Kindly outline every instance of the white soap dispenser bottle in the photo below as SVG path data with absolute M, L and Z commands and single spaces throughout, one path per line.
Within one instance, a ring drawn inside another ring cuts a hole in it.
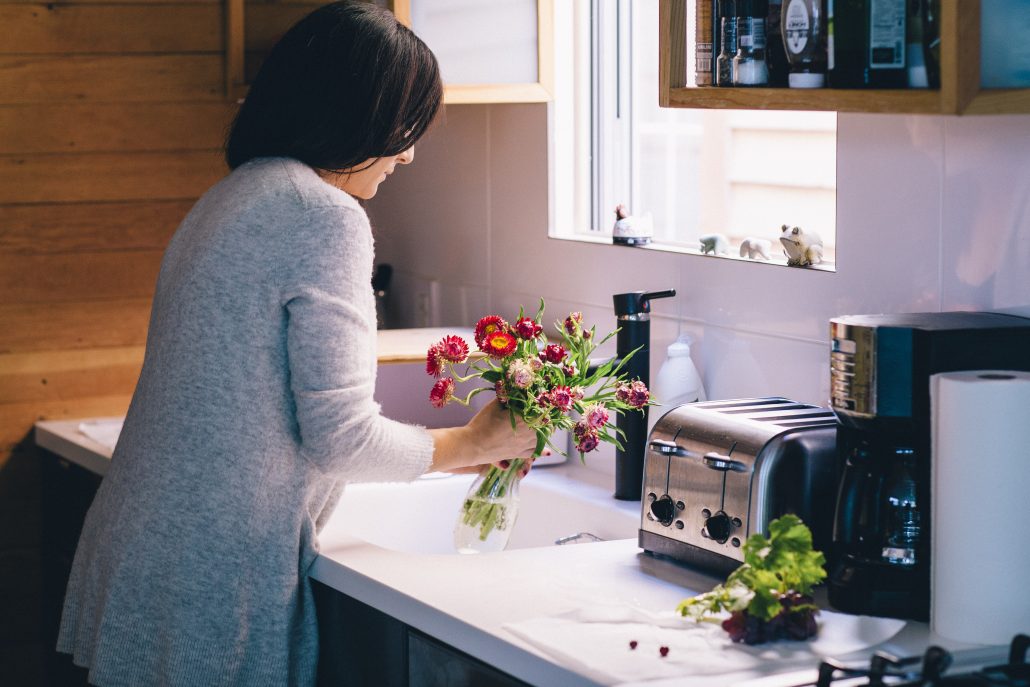
M 651 390 L 656 401 L 660 405 L 649 410 L 649 430 L 660 417 L 678 405 L 707 400 L 702 381 L 691 357 L 691 338 L 683 333 L 667 349 L 667 356 L 654 379 Z

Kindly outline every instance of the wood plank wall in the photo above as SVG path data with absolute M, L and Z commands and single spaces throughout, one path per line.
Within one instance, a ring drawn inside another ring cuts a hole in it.
M 0 609 L 0 684 L 41 684 L 56 680 L 45 668 L 52 655 L 52 621 L 7 612 L 9 608 L 48 608 L 46 598 L 27 603 L 24 595 L 43 594 L 35 579 L 46 572 L 42 524 L 40 456 L 30 438 L 36 420 L 123 414 L 127 407 L 142 361 L 150 304 L 162 251 L 176 227 L 196 199 L 226 172 L 220 147 L 236 106 L 224 96 L 224 7 L 220 0 L 70 0 L 54 3 L 0 0 Z M 248 54 L 260 54 L 291 24 L 319 2 L 254 0 L 246 6 Z

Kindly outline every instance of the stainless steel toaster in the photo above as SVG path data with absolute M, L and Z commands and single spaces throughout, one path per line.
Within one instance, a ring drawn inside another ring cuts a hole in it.
M 830 410 L 777 397 L 765 397 L 692 403 L 672 408 L 658 420 L 648 438 L 644 471 L 639 546 L 647 551 L 671 557 L 722 575 L 743 563 L 742 545 L 752 533 L 767 534 L 769 522 L 786 513 L 796 513 L 813 531 L 814 548 L 829 553 L 839 471 L 836 449 L 837 420 Z

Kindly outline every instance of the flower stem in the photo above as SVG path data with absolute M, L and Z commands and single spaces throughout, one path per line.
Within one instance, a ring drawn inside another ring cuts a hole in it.
M 480 485 L 471 496 L 467 497 L 463 505 L 461 515 L 462 522 L 467 526 L 479 529 L 478 535 L 479 541 L 485 541 L 493 530 L 497 528 L 505 529 L 511 524 L 508 515 L 508 504 L 503 502 L 508 495 L 513 483 L 520 479 L 520 472 L 525 463 L 524 459 L 512 459 L 507 470 L 491 465 Z

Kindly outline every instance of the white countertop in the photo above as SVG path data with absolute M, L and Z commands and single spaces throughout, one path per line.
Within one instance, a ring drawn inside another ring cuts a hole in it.
M 577 545 L 528 548 L 475 556 L 406 553 L 384 549 L 346 534 L 334 516 L 320 535 L 320 555 L 312 567 L 311 577 L 532 685 L 604 685 L 566 666 L 504 629 L 505 624 L 551 616 L 601 603 L 626 605 L 652 612 L 670 612 L 683 598 L 709 589 L 720 581 L 674 562 L 644 554 L 633 539 Z M 93 472 L 104 475 L 112 451 L 78 432 L 79 421 L 51 421 L 36 423 L 37 444 Z M 921 653 L 930 642 L 950 649 L 966 647 L 932 636 L 925 623 L 909 622 L 900 633 L 879 647 L 897 655 Z M 777 670 L 771 663 L 768 669 L 713 676 L 687 677 L 653 684 L 702 685 L 711 686 L 747 683 Z M 816 661 L 810 667 L 754 683 L 763 687 L 794 684 L 816 678 Z M 567 467 L 539 468 L 530 479 L 559 480 L 568 488 Z

